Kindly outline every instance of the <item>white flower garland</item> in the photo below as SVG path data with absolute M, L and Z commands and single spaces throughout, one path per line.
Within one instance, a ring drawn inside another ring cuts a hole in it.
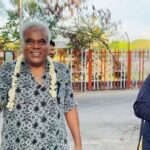
M 17 59 L 17 60 L 14 71 L 13 76 L 12 74 L 12 79 L 11 88 L 8 93 L 8 102 L 7 107 L 9 111 L 12 111 L 14 107 L 15 103 L 15 96 L 17 85 L 18 77 L 16 76 L 20 73 L 20 69 L 21 63 L 23 59 L 23 55 L 20 55 Z M 50 95 L 54 98 L 56 98 L 57 93 L 56 90 L 57 89 L 56 82 L 56 73 L 54 67 L 53 60 L 48 56 L 47 58 L 49 62 L 49 76 L 51 77 L 50 84 L 50 92 L 49 90 Z
M 56 73 L 54 67 L 53 61 L 51 57 L 49 55 L 47 58 L 50 64 L 49 65 L 49 75 L 51 78 L 50 82 L 51 80 L 50 87 L 50 91 L 49 91 L 52 97 L 56 98 L 57 94 L 56 90 L 57 88 L 56 84 L 57 80 L 56 77 Z
M 17 84 L 17 75 L 20 71 L 21 62 L 23 58 L 23 55 L 20 55 L 17 59 L 17 61 L 15 67 L 14 72 L 12 76 L 12 79 L 11 88 L 8 93 L 8 101 L 7 108 L 10 110 L 8 111 L 12 111 L 13 107 L 14 107 L 15 95 Z

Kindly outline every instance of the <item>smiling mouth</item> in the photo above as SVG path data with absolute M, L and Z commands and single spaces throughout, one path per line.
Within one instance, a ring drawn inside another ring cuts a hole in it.
M 31 52 L 31 53 L 33 57 L 37 57 L 41 56 L 41 53 L 36 51 L 35 51 Z

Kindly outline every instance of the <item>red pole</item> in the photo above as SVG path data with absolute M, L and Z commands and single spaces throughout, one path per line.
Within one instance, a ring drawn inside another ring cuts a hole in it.
M 65 64 L 66 63 L 65 59 L 66 55 L 65 57 L 66 53 L 65 49 L 63 49 L 63 63 Z
M 120 65 L 120 60 L 119 62 L 120 58 L 120 50 L 117 50 L 117 87 L 119 90 L 120 86 L 120 79 L 121 71 L 120 68 L 121 70 Z
M 127 71 L 128 69 L 127 76 L 127 88 L 130 89 L 131 83 L 131 51 L 129 49 L 128 54 L 128 66 Z
M 60 57 L 58 58 L 60 58 L 60 62 L 62 62 L 62 57 L 63 53 L 62 55 L 62 49 L 59 50 Z
M 104 89 L 106 89 L 106 48 L 104 51 Z
M 113 58 L 114 68 L 113 66 L 114 72 L 114 76 L 113 89 L 115 89 L 116 85 L 116 63 L 114 59 Z M 114 52 L 114 56 L 116 59 L 116 49 Z
M 73 53 L 74 51 L 73 55 L 74 53 L 74 65 L 73 63 L 74 69 L 74 81 L 75 83 L 76 75 L 76 49 L 74 49 Z
M 88 61 L 89 65 L 88 66 L 88 90 L 91 91 L 92 91 L 92 50 L 89 50 L 88 57 Z
M 145 59 L 144 54 L 144 49 L 142 52 L 143 61 L 142 62 L 142 81 L 143 83 L 144 78 L 144 57 Z M 142 84 L 142 83 L 141 83 L 141 84 Z
M 100 50 L 100 77 L 101 75 L 100 84 L 100 90 L 102 87 L 102 83 L 103 73 L 103 69 L 102 64 L 103 60 L 102 56 L 103 54 L 103 50 Z
M 141 49 L 139 52 L 139 77 L 138 86 L 140 89 L 141 76 Z

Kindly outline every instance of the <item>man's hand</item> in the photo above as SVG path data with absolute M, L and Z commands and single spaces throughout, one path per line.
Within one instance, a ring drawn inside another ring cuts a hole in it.
M 75 145 L 74 148 L 74 150 L 82 150 L 82 146 L 80 145 Z
M 82 150 L 82 145 L 80 133 L 79 121 L 77 109 L 76 108 L 72 108 L 71 110 L 66 113 L 65 114 L 66 119 L 67 123 L 72 135 L 74 142 L 74 150 Z

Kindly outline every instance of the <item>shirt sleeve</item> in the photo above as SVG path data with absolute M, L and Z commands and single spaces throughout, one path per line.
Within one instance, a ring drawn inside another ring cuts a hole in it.
M 7 73 L 6 69 L 7 70 L 5 66 L 5 64 L 1 66 L 0 67 L 0 113 L 6 105 L 7 101 L 8 86 L 8 84 L 6 82 L 7 75 L 6 71 Z
M 72 86 L 71 84 L 70 73 L 69 69 L 67 69 L 66 72 L 67 76 L 67 80 L 65 89 L 65 93 L 64 108 L 64 112 L 68 112 L 71 108 L 77 107 L 77 102 L 75 102 L 74 97 Z
M 136 116 L 140 118 L 145 120 L 150 121 L 150 74 L 145 81 L 144 82 L 144 83 L 141 88 L 138 95 L 133 107 L 134 108 L 134 112 Z

